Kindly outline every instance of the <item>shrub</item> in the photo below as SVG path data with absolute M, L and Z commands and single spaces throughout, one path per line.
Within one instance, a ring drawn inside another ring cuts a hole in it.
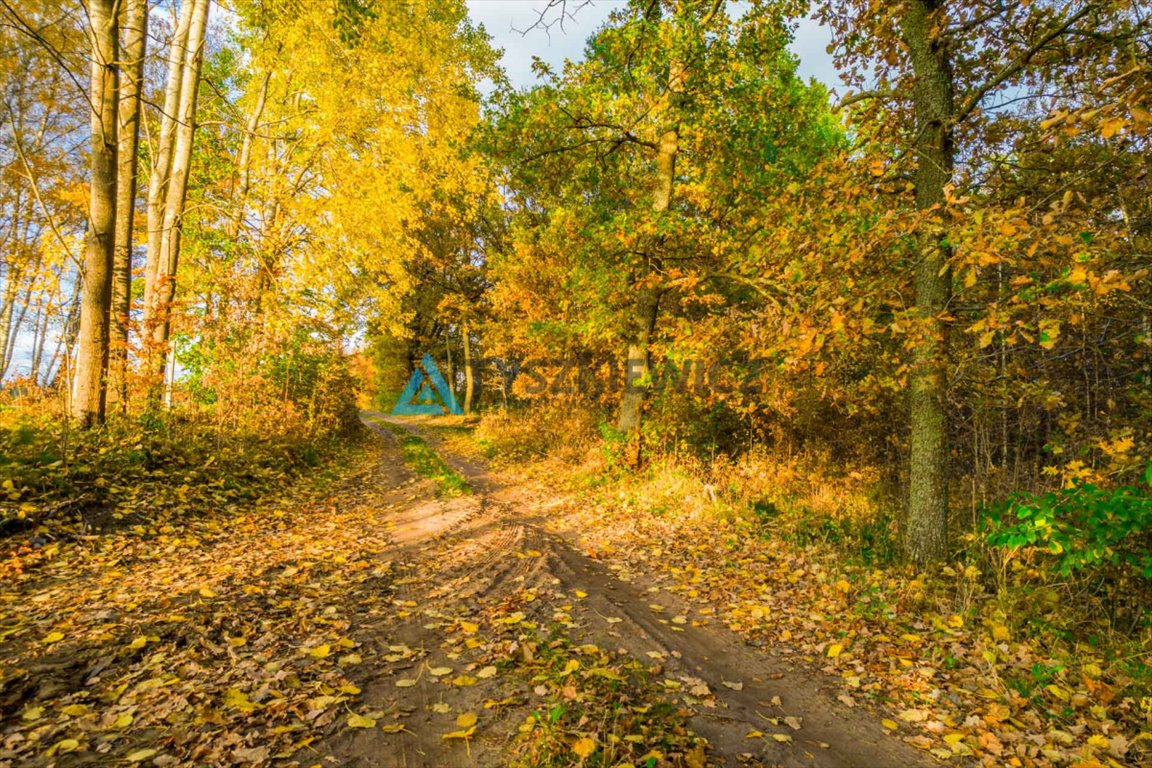
M 1152 579 L 1152 499 L 1144 489 L 1132 486 L 1104 489 L 1092 484 L 1083 484 L 1043 495 L 1018 494 L 986 510 L 986 538 L 991 545 L 1016 550 L 1027 549 L 1049 559 L 1057 573 L 1066 577 L 1079 572 L 1121 573 L 1145 579 Z M 1152 465 L 1145 474 L 1146 483 L 1152 485 Z

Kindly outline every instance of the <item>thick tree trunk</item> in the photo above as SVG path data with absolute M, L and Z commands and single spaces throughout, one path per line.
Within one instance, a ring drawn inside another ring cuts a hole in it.
M 76 378 L 74 383 L 70 414 L 84 426 L 89 427 L 102 423 L 105 417 L 109 332 L 109 318 L 116 209 L 117 143 L 118 37 L 115 12 L 116 0 L 90 0 L 88 7 L 92 55 L 90 91 L 91 111 L 91 140 L 89 212 L 80 311 L 80 322 Z
M 638 441 L 642 418 L 642 410 L 650 385 L 651 374 L 650 343 L 658 315 L 659 295 L 653 288 L 645 287 L 640 290 L 631 324 L 634 332 L 627 348 L 627 357 L 625 363 L 625 385 L 621 400 L 618 421 L 618 430 L 632 440 Z M 638 463 L 640 458 L 638 452 L 633 463 Z
M 119 122 L 115 244 L 113 273 L 108 401 L 127 409 L 127 376 L 134 218 L 137 187 L 137 158 L 144 59 L 146 54 L 147 0 L 127 0 L 124 21 L 123 67 L 118 108 Z
M 160 247 L 152 296 L 153 323 L 151 328 L 152 372 L 163 381 L 167 363 L 172 307 L 175 293 L 183 215 L 195 133 L 196 104 L 206 27 L 210 0 L 194 0 L 194 7 L 188 35 L 180 94 L 175 143 L 172 150 L 171 167 L 165 199 Z
M 944 0 L 910 0 L 905 4 L 901 30 L 911 58 L 916 83 L 912 93 L 916 118 L 916 168 L 914 178 L 916 204 L 924 216 L 918 236 L 919 251 L 914 273 L 915 301 L 922 336 L 916 348 L 910 378 L 910 467 L 908 512 L 904 540 L 906 554 L 913 562 L 922 563 L 942 559 L 947 555 L 949 457 L 947 407 L 948 324 L 945 318 L 951 294 L 950 256 L 943 219 L 947 184 L 951 181 L 954 163 L 953 122 L 955 93 L 946 42 L 940 38 Z
M 159 262 L 165 210 L 165 198 L 169 183 L 172 154 L 181 95 L 188 37 L 195 0 L 184 0 L 170 46 L 167 62 L 167 79 L 157 141 L 152 153 L 147 205 L 147 240 L 145 274 L 144 317 L 144 337 L 146 342 L 150 340 L 155 322 L 153 294 L 155 289 L 157 269 Z

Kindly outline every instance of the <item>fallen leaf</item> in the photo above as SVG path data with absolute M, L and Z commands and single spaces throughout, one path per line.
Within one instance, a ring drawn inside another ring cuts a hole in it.
M 374 728 L 378 724 L 376 720 L 368 717 L 353 713 L 348 717 L 346 722 L 348 727 L 353 728 Z

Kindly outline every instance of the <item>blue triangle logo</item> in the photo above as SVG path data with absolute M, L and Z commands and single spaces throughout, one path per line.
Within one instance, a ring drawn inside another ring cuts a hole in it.
M 453 392 L 441 374 L 430 354 L 426 353 L 416 368 L 391 412 L 394 415 L 439 415 L 445 412 L 456 415 L 462 415 L 462 410 L 455 399 Z

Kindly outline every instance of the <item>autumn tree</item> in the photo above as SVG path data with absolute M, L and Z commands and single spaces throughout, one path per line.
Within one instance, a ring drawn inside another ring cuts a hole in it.
M 514 257 L 501 266 L 507 289 L 517 289 L 536 327 L 577 337 L 602 350 L 609 339 L 627 354 L 627 384 L 617 402 L 617 427 L 635 442 L 640 428 L 640 414 L 652 380 L 651 357 L 657 338 L 669 343 L 675 334 L 661 331 L 659 316 L 680 317 L 719 298 L 740 281 L 729 260 L 741 251 L 741 242 L 757 228 L 746 217 L 837 140 L 830 121 L 822 110 L 823 92 L 794 78 L 795 62 L 784 49 L 789 33 L 777 8 L 762 8 L 733 20 L 721 3 L 636 4 L 621 12 L 589 42 L 587 59 L 556 74 L 542 68 L 543 84 L 526 92 L 507 94 L 495 139 L 503 149 L 520 221 L 514 228 Z M 531 295 L 542 290 L 564 292 L 563 298 Z M 545 289 L 540 278 L 555 270 L 555 282 Z
M 147 0 L 126 0 L 121 27 L 122 35 L 122 57 L 118 111 L 118 149 L 115 247 L 113 271 L 108 399 L 127 408 L 127 379 L 129 359 L 129 333 L 131 310 L 131 286 L 133 245 L 137 190 L 138 145 L 146 49 L 148 8 Z
M 109 328 L 115 236 L 118 129 L 117 118 L 120 61 L 116 3 L 109 0 L 91 0 L 88 9 L 91 46 L 91 72 L 89 94 L 91 114 L 90 190 L 77 356 L 77 370 L 71 410 L 74 417 L 87 427 L 104 422 L 106 407 L 106 375 L 109 357 Z
M 1089 37 L 1106 40 L 1123 12 L 1106 3 L 1006 5 L 913 0 L 876 11 L 875 7 L 857 4 L 829 4 L 819 14 L 837 32 L 837 58 L 849 83 L 858 90 L 844 102 L 855 105 L 854 121 L 897 148 L 890 173 L 908 172 L 917 213 L 911 258 L 917 331 L 908 373 L 910 466 L 905 549 L 912 560 L 921 562 L 942 558 L 947 553 L 948 489 L 950 476 L 949 409 L 953 356 L 950 338 L 956 310 L 952 299 L 956 250 L 954 202 L 978 188 L 981 153 L 993 143 L 999 116 L 1014 112 L 1012 103 L 1038 99 L 1046 71 L 1069 58 L 1072 41 Z M 964 160 L 964 171 L 957 173 L 958 161 Z

